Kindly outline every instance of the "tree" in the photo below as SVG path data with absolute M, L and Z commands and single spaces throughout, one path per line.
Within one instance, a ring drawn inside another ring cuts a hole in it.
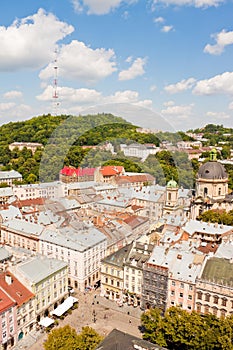
M 155 309 L 147 310 L 141 317 L 142 324 L 143 338 L 151 342 L 167 348 L 171 350 L 233 350 L 232 340 L 233 330 L 233 316 L 226 317 L 225 319 L 220 318 L 220 319 L 211 314 L 201 315 L 194 311 L 190 313 L 178 307 L 171 307 L 165 312 L 164 316 L 161 316 L 160 311 Z
M 82 328 L 82 332 L 78 335 L 78 346 L 77 350 L 94 350 L 97 346 L 103 339 L 93 328 L 86 326 Z
M 65 349 L 70 350 L 94 350 L 103 338 L 92 328 L 87 326 L 82 328 L 82 332 L 78 335 L 75 330 L 68 325 L 55 329 L 50 332 L 47 339 L 44 343 L 44 350 L 63 350 Z
M 62 350 L 66 349 L 73 350 L 77 350 L 78 348 L 78 336 L 75 330 L 68 325 L 66 325 L 66 326 L 55 329 L 52 330 L 49 334 L 46 341 L 45 341 L 43 345 L 45 350 Z

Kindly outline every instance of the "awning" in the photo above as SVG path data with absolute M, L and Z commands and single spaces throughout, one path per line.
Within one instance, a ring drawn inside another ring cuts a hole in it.
M 48 317 L 44 317 L 46 318 L 42 318 L 39 323 L 39 325 L 43 326 L 44 327 L 48 327 L 55 322 L 54 321 L 54 320 Z
M 68 298 L 55 309 L 50 313 L 53 315 L 55 315 L 59 317 L 62 315 L 68 310 L 72 307 L 75 302 L 78 302 L 78 299 L 72 296 L 69 296 Z

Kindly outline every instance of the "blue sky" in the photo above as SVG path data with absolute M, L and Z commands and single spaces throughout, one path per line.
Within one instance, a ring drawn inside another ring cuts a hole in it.
M 216 0 L 47 0 L 0 0 L 0 125 L 11 121 L 24 120 L 35 116 L 49 113 L 78 115 L 90 112 L 111 112 L 144 127 L 155 129 L 166 129 L 166 124 L 177 130 L 186 130 L 212 123 L 233 127 L 233 2 Z M 59 95 L 57 99 L 53 98 L 55 92 Z

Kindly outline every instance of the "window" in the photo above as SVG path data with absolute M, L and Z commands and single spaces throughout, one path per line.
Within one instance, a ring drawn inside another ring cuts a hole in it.
M 188 295 L 188 299 L 191 300 L 192 300 L 192 295 Z
M 201 300 L 202 300 L 202 292 L 197 292 L 197 298 Z
M 206 294 L 205 297 L 205 301 L 208 301 L 209 303 L 210 299 L 210 294 Z
M 172 281 L 172 286 L 175 286 L 176 285 L 175 281 Z
M 209 306 L 207 305 L 205 305 L 204 309 L 204 313 L 207 314 L 209 313 Z
M 227 302 L 227 300 L 228 299 L 224 298 L 222 300 L 222 306 L 226 306 Z
M 201 311 L 201 304 L 199 302 L 197 305 L 197 312 L 200 313 Z
M 193 290 L 193 286 L 191 285 L 189 285 L 189 290 Z
M 175 295 L 175 291 L 173 289 L 171 292 L 172 297 L 173 296 Z
M 180 297 L 183 298 L 183 293 L 180 293 Z
M 214 304 L 218 304 L 219 297 L 218 296 L 214 296 L 214 302 L 213 300 Z
M 184 288 L 184 283 L 181 283 L 180 286 L 180 288 Z

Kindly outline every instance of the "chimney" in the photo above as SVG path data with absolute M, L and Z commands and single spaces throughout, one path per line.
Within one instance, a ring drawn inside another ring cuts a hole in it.
M 12 283 L 12 279 L 11 275 L 7 275 L 6 273 L 5 278 L 5 282 L 9 285 L 13 284 Z

